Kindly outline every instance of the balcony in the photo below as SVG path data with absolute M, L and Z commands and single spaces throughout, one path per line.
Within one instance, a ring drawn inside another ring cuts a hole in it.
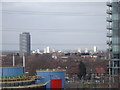
M 106 13 L 108 14 L 112 14 L 112 10 L 111 9 L 107 9 Z
M 112 18 L 109 16 L 107 18 L 106 16 L 106 20 L 109 22 L 112 22 Z
M 112 48 L 108 48 L 107 50 L 109 53 L 112 52 Z
M 115 69 L 116 69 L 120 68 L 119 66 L 114 66 L 116 67 L 111 67 Z
M 107 33 L 107 37 L 112 37 L 112 33 Z
M 112 30 L 112 25 L 107 25 L 107 27 L 106 28 L 110 30 Z
M 112 44 L 112 41 L 108 40 L 107 39 L 107 44 L 110 45 Z
M 110 7 L 112 7 L 112 2 L 106 2 L 106 5 Z
M 112 68 L 112 65 L 107 65 L 107 68 Z

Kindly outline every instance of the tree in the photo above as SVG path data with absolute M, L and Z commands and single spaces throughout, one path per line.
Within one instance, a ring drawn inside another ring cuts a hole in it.
M 79 71 L 78 76 L 81 81 L 82 76 L 84 80 L 86 73 L 86 68 L 85 64 L 81 61 L 80 60 L 79 67 Z

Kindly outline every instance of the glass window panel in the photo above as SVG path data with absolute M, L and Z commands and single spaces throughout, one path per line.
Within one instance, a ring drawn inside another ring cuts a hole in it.
M 113 43 L 120 43 L 120 38 L 116 37 L 113 37 L 112 40 Z
M 113 16 L 112 14 L 112 19 L 115 20 L 119 20 L 119 15 L 118 14 L 114 14 Z

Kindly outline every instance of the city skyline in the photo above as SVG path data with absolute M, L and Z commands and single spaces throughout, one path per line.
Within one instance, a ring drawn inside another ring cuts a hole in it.
M 0 51 L 1 55 L 0 64 L 0 82 L 1 86 L 0 89 L 14 90 L 33 89 L 37 90 L 41 89 L 71 89 L 69 88 L 76 89 L 106 89 L 114 89 L 118 90 L 120 87 L 120 0 L 109 0 L 105 2 L 97 0 L 98 1 L 92 0 L 83 2 L 83 0 L 37 0 L 27 0 L 21 0 L 19 3 L 18 0 L 13 1 L 9 0 L 3 0 L 0 4 L 0 17 L 2 13 L 2 22 L 0 22 L 0 32 L 1 36 Z
M 3 5 L 3 30 L 2 34 L 3 40 L 2 44 L 3 46 L 3 50 L 19 50 L 19 34 L 22 32 L 30 32 L 31 34 L 32 50 L 37 48 L 42 49 L 46 47 L 46 46 L 50 46 L 51 48 L 55 48 L 59 50 L 67 49 L 68 50 L 77 50 L 77 48 L 80 48 L 84 50 L 84 48 L 93 49 L 94 45 L 98 47 L 99 50 L 106 50 L 107 45 L 106 44 L 106 3 L 104 2 L 47 2 L 41 3 L 43 2 L 35 3 L 37 2 L 32 3 L 28 2 L 24 3 L 17 3 L 13 2 L 13 3 L 4 2 Z M 12 35 L 9 38 L 8 35 Z

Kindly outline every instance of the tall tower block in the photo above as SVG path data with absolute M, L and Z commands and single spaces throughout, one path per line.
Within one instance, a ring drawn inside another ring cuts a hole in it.
M 114 76 L 120 74 L 120 0 L 114 0 L 110 2 L 105 3 L 107 4 L 107 16 L 108 14 L 107 19 L 107 24 L 108 22 L 107 29 L 107 35 L 108 39 L 107 43 L 109 48 L 108 49 L 109 54 L 109 58 L 111 61 L 111 65 L 109 67 L 109 72 L 110 70 L 109 75 L 110 75 Z
M 30 55 L 31 49 L 31 44 L 30 37 L 30 33 L 28 32 L 22 32 L 24 33 L 20 34 L 20 55 L 22 56 L 24 52 L 24 55 Z

